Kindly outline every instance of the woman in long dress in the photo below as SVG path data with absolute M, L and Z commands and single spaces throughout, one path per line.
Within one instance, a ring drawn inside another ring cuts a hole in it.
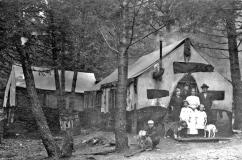
M 197 135 L 198 133 L 198 131 L 196 127 L 196 121 L 197 109 L 200 104 L 200 100 L 199 99 L 196 95 L 196 91 L 195 88 L 192 88 L 191 92 L 191 96 L 189 96 L 185 99 L 187 100 L 189 104 L 191 109 L 189 114 L 189 118 L 188 129 L 187 134 L 193 135 Z
M 171 106 L 170 106 L 171 112 L 170 117 L 173 122 L 175 122 L 179 121 L 179 117 L 183 101 L 181 96 L 180 95 L 181 91 L 178 87 L 176 90 L 175 96 L 172 96 L 171 100 L 171 104 L 170 102 Z

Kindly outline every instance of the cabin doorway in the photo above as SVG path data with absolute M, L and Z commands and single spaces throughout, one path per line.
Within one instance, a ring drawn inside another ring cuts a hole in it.
M 193 87 L 194 88 L 196 89 L 196 94 L 197 96 L 199 92 L 198 87 L 196 81 L 192 75 L 190 74 L 186 74 L 178 83 L 176 87 L 175 87 L 172 95 L 175 95 L 176 93 L 176 88 L 177 88 L 181 89 L 181 93 L 183 93 L 183 92 L 187 90 L 185 89 L 189 89 L 189 93 Z M 184 86 L 189 86 L 189 88 L 188 88 Z

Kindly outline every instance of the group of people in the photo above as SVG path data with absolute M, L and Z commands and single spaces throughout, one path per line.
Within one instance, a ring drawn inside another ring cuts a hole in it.
M 202 91 L 200 94 L 197 94 L 195 88 L 191 88 L 187 83 L 183 88 L 182 92 L 180 88 L 176 88 L 174 97 L 172 96 L 169 109 L 170 109 L 170 113 L 169 118 L 174 122 L 182 121 L 186 121 L 188 125 L 188 127 L 182 130 L 184 138 L 185 136 L 186 138 L 187 134 L 192 135 L 198 135 L 202 137 L 204 136 L 204 132 L 205 126 L 208 122 L 208 124 L 212 124 L 214 123 L 213 119 L 213 113 L 211 109 L 213 99 L 211 94 L 207 92 L 209 87 L 205 84 L 201 85 Z M 154 125 L 154 121 L 150 120 L 148 122 L 148 128 L 144 131 L 146 132 L 146 136 L 145 143 L 148 148 L 147 150 L 151 150 L 155 148 L 158 143 L 159 145 L 160 137 L 158 134 L 157 129 Z
M 214 123 L 213 119 L 214 119 L 213 114 L 211 108 L 213 100 L 212 96 L 211 94 L 207 92 L 209 87 L 208 85 L 204 84 L 201 86 L 202 90 L 201 94 L 196 94 L 196 90 L 195 88 L 191 88 L 187 83 L 184 87 L 183 91 L 182 92 L 180 88 L 176 88 L 175 95 L 171 98 L 170 107 L 170 117 L 171 121 L 180 121 L 182 120 L 187 122 L 188 126 L 188 128 L 183 130 L 183 136 L 186 137 L 188 133 L 188 135 L 197 135 L 201 137 L 205 136 L 204 135 L 204 129 L 206 124 L 212 124 Z

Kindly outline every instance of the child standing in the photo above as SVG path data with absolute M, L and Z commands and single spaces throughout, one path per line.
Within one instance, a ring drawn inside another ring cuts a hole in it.
M 184 100 L 183 103 L 183 108 L 181 109 L 180 116 L 180 121 L 186 121 L 187 123 L 188 124 L 189 124 L 188 120 L 189 122 L 189 115 L 191 111 L 190 107 L 189 109 L 189 104 L 187 100 Z M 185 129 L 182 129 L 182 135 L 183 137 L 187 137 L 187 128 L 183 128 Z
M 207 115 L 205 111 L 204 112 L 205 108 L 203 104 L 202 103 L 199 107 L 199 110 L 196 115 L 196 127 L 198 130 L 198 136 L 200 137 L 204 137 L 204 131 L 207 121 Z

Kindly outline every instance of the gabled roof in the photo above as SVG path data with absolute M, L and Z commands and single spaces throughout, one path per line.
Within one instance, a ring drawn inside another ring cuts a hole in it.
M 133 78 L 134 78 L 140 75 L 151 68 L 152 67 L 159 61 L 160 55 L 160 50 L 157 50 L 147 55 L 143 56 L 140 58 L 133 64 L 128 67 L 128 79 Z M 117 81 L 118 74 L 118 70 L 116 69 L 114 72 L 97 84 L 89 89 L 87 90 L 89 91 L 100 90 L 101 85 L 104 84 Z M 184 43 L 185 39 L 183 39 L 163 48 L 162 49 L 162 55 L 163 53 L 162 59 L 165 57 L 174 50 Z
M 56 88 L 55 86 L 54 71 L 47 68 L 36 67 L 32 67 L 34 71 L 33 71 L 35 83 L 35 85 L 37 89 L 50 90 L 55 90 Z M 90 73 L 78 72 L 78 73 L 75 92 L 78 93 L 82 93 L 95 85 L 95 81 L 96 81 L 94 74 L 95 73 Z M 26 88 L 26 86 L 23 71 L 21 66 L 19 65 L 13 65 L 12 70 L 12 71 L 14 74 L 16 87 L 19 87 Z M 72 83 L 73 79 L 74 72 L 72 71 L 65 71 L 65 91 L 67 92 L 71 92 Z M 42 72 L 42 73 L 38 71 L 46 71 L 51 71 L 48 73 Z

